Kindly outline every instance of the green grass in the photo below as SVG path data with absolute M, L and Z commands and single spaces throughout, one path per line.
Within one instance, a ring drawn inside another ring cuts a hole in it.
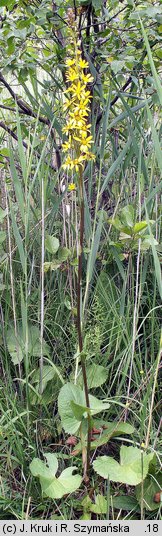
M 47 452 L 57 452 L 62 470 L 71 464 L 76 465 L 82 473 L 82 462 L 80 454 L 70 457 L 71 447 L 66 444 L 67 436 L 62 429 L 57 406 L 58 391 L 66 381 L 76 381 L 79 368 L 76 310 L 77 240 L 79 215 L 77 194 L 62 192 L 60 188 L 61 181 L 66 184 L 66 179 L 62 172 L 52 171 L 50 157 L 51 147 L 50 130 L 44 142 L 36 143 L 41 133 L 38 117 L 34 120 L 31 137 L 26 138 L 27 150 L 23 147 L 22 116 L 16 111 L 16 122 L 18 143 L 8 143 L 10 161 L 2 160 L 3 209 L 8 211 L 1 223 L 1 229 L 7 233 L 1 248 L 0 273 L 2 287 L 0 291 L 0 314 L 1 318 L 0 337 L 0 452 L 1 462 L 0 493 L 1 519 L 47 519 L 53 516 L 61 516 L 65 519 L 77 519 L 88 515 L 81 502 L 88 495 L 85 484 L 73 494 L 57 500 L 42 497 L 40 485 L 30 472 L 29 465 L 34 456 L 42 457 Z M 160 175 L 162 168 L 159 134 L 159 121 L 154 122 L 154 113 L 159 114 L 159 103 L 154 104 L 143 94 L 143 101 L 136 106 L 122 95 L 114 117 L 110 107 L 111 93 L 103 99 L 104 113 L 95 147 L 100 169 L 88 165 L 85 174 L 85 226 L 82 293 L 84 337 L 84 349 L 88 365 L 92 364 L 101 365 L 107 370 L 107 380 L 103 385 L 94 387 L 92 393 L 99 398 L 110 400 L 110 409 L 102 418 L 115 423 L 126 421 L 134 426 L 133 436 L 123 435 L 112 437 L 108 443 L 91 452 L 91 461 L 94 456 L 108 454 L 118 460 L 121 444 L 141 447 L 141 443 L 146 443 L 147 452 L 155 452 L 158 473 L 160 465 L 160 388 L 159 384 L 160 360 L 160 318 L 161 308 L 160 239 L 161 235 L 160 188 Z M 148 519 L 160 519 L 160 505 L 149 510 L 141 499 L 133 508 L 131 500 L 137 501 L 135 487 L 127 488 L 124 484 L 119 486 L 112 482 L 103 483 L 93 471 L 91 466 L 91 487 L 93 491 L 92 502 L 100 492 L 106 497 L 109 519 L 140 519 L 141 515 Z M 149 245 L 147 250 L 142 249 L 142 235 L 136 242 L 122 241 L 122 249 L 119 232 L 111 223 L 128 204 L 134 207 L 136 221 L 147 220 Z M 71 252 L 71 261 L 61 262 L 59 268 L 53 271 L 44 271 L 44 262 L 52 261 L 52 256 L 43 245 L 47 234 L 54 235 L 59 239 L 60 245 L 68 247 Z M 146 34 L 142 25 L 142 29 L 155 87 L 160 102 L 161 88 Z M 30 351 L 30 325 L 37 327 L 39 331 L 39 351 Z M 8 346 L 8 331 L 11 324 L 16 341 L 17 361 L 15 365 Z M 43 367 L 50 364 L 55 374 L 42 393 Z M 22 328 L 23 356 L 19 359 L 20 350 L 18 333 L 20 323 Z M 118 148 L 115 144 L 112 129 L 115 125 L 119 130 Z M 118 508 L 116 498 L 125 495 L 125 505 Z M 40 382 L 33 382 L 34 374 L 40 372 Z M 48 352 L 44 355 L 44 339 L 48 345 Z M 98 519 L 106 519 L 106 514 L 98 514 Z M 66 204 L 70 206 L 70 218 L 67 214 Z

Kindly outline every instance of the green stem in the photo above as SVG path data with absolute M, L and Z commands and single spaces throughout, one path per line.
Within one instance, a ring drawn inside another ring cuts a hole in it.
M 85 359 L 83 355 L 83 338 L 82 329 L 81 306 L 81 298 L 82 276 L 83 252 L 84 225 L 84 204 L 83 183 L 83 179 L 82 170 L 80 167 L 79 174 L 79 194 L 80 200 L 79 198 L 80 210 L 80 230 L 79 247 L 78 268 L 77 291 L 77 327 L 78 335 L 79 351 L 81 358 L 81 366 L 82 370 L 84 387 L 86 404 L 87 408 L 90 408 L 89 396 L 88 387 L 87 376 L 86 372 Z M 91 421 L 89 411 L 88 414 L 88 424 L 87 447 L 87 454 L 86 465 L 84 469 L 84 476 L 85 482 L 89 480 L 88 476 L 90 460 L 90 455 L 91 433 Z

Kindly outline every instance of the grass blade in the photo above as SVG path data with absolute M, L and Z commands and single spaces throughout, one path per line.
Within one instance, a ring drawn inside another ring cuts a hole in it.
M 131 143 L 131 139 L 128 139 L 128 140 L 124 147 L 115 161 L 111 166 L 105 179 L 101 189 L 100 192 L 100 196 L 103 193 L 107 185 L 107 184 L 111 178 L 118 168 L 123 160 L 129 148 Z
M 153 58 L 151 50 L 147 36 L 142 22 L 140 18 L 139 18 L 141 26 L 141 28 L 145 44 L 150 65 L 152 73 L 154 79 L 154 83 L 156 88 L 160 103 L 162 106 L 162 88 L 160 80 L 154 64 Z
M 26 261 L 25 254 L 24 250 L 23 243 L 16 221 L 12 205 L 11 201 L 10 203 L 10 210 L 12 223 L 14 236 L 18 249 L 20 257 L 22 268 L 24 275 L 26 274 Z

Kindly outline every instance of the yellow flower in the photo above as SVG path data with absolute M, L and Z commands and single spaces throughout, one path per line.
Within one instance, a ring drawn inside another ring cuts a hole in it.
M 86 75 L 83 73 L 82 72 L 81 78 L 84 83 L 88 83 L 93 81 L 93 77 L 89 74 L 86 74 Z
M 62 131 L 68 135 L 71 130 L 73 129 L 73 125 L 71 121 L 69 121 L 69 123 L 64 127 L 63 127 Z
M 75 60 L 73 59 L 67 58 L 65 63 L 66 63 L 67 66 L 70 67 L 74 65 L 75 64 Z
M 84 59 L 80 59 L 79 62 L 79 67 L 80 65 L 81 69 L 88 68 L 89 66 L 88 61 L 87 63 Z
M 71 149 L 71 143 L 72 142 L 68 141 L 62 144 L 62 148 L 64 152 L 69 151 L 67 150 Z
M 72 169 L 72 165 L 73 161 L 70 156 L 71 155 L 68 155 L 65 161 L 62 165 L 63 169 Z
M 66 78 L 67 80 L 72 82 L 78 79 L 79 77 L 79 73 L 74 69 L 69 69 L 69 72 L 66 73 Z
M 78 105 L 76 105 L 74 109 L 74 113 L 77 112 L 78 114 L 83 116 L 83 117 L 88 115 L 89 111 L 89 109 L 87 105 L 87 101 L 86 100 L 82 102 L 81 100 Z
M 76 188 L 76 187 L 75 183 L 70 183 L 68 187 L 69 192 L 70 191 L 74 191 Z
M 70 90 L 76 97 L 80 98 L 81 94 L 84 92 L 85 88 L 85 86 L 80 84 L 82 83 L 79 80 L 77 84 L 78 85 L 74 84 L 72 85 L 70 89 Z
M 86 136 L 87 134 L 86 132 L 82 132 L 82 137 L 80 138 L 76 136 L 74 136 L 74 139 L 78 141 L 79 141 L 80 145 L 80 148 L 81 152 L 85 152 L 89 147 L 90 149 L 91 144 L 93 143 L 91 134 L 90 136 Z
M 71 100 L 68 99 L 67 98 L 63 104 L 63 110 L 66 111 L 72 104 L 72 100 L 70 99 Z
M 91 160 L 95 161 L 95 155 L 91 152 L 86 152 L 86 158 L 87 160 Z

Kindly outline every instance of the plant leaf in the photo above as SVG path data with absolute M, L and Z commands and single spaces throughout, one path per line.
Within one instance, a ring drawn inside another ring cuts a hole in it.
M 87 376 L 88 388 L 90 389 L 95 388 L 100 386 L 104 383 L 106 382 L 108 374 L 107 368 L 102 366 L 95 363 L 91 363 L 93 364 L 88 365 L 88 363 L 86 368 Z M 77 384 L 83 387 L 83 380 L 81 372 L 81 370 L 79 370 Z
M 98 458 L 94 461 L 93 466 L 96 472 L 101 476 L 106 479 L 109 477 L 110 481 L 119 482 L 135 486 L 144 480 L 147 475 L 149 468 L 149 464 L 153 458 L 154 454 L 152 453 L 148 455 L 146 453 L 142 453 L 141 450 L 135 447 L 130 447 L 122 446 L 120 450 L 120 464 L 115 460 L 112 457 L 104 456 Z M 141 459 L 143 455 L 143 460 Z
M 11 356 L 12 361 L 15 365 L 21 362 L 25 354 L 25 342 L 22 324 L 19 323 L 17 326 L 17 338 L 15 334 L 15 330 L 13 325 L 10 326 L 7 332 L 6 338 L 8 350 Z M 41 349 L 40 340 L 40 332 L 38 327 L 34 325 L 29 324 L 28 329 L 28 335 L 29 333 L 28 341 L 29 339 L 28 348 L 28 354 L 36 357 L 40 356 Z M 49 356 L 50 349 L 46 341 L 43 341 L 43 352 L 45 356 Z
M 134 234 L 138 233 L 144 229 L 146 229 L 147 225 L 147 222 L 145 221 L 140 221 L 142 222 L 137 222 L 133 227 L 133 232 Z
M 54 236 L 50 235 L 46 235 L 45 243 L 45 247 L 48 252 L 52 254 L 54 254 L 58 251 L 59 247 L 59 240 Z
M 106 514 L 107 512 L 107 501 L 105 497 L 103 495 L 99 494 L 96 496 L 95 503 L 90 506 L 90 511 L 97 514 Z
M 106 421 L 98 419 L 93 419 L 93 426 L 99 430 L 101 430 L 101 433 L 98 439 L 94 440 L 91 444 L 91 450 L 93 450 L 103 445 L 108 443 L 112 436 L 113 437 L 119 436 L 119 434 L 126 434 L 131 435 L 134 431 L 134 430 L 133 426 L 128 423 L 119 422 L 119 423 L 106 422 Z M 79 451 L 82 449 L 81 442 L 79 442 L 75 447 L 76 450 Z M 103 424 L 105 428 L 103 430 Z
M 58 399 L 58 408 L 64 430 L 71 434 L 77 434 L 79 430 L 83 416 L 87 417 L 87 409 L 85 401 L 85 394 L 80 387 L 71 383 L 67 383 L 61 388 Z M 95 396 L 89 395 L 90 407 L 90 414 L 94 415 L 109 408 L 110 407 L 109 403 L 99 400 Z
M 137 510 L 140 514 L 140 510 L 139 505 L 136 498 L 131 496 L 124 495 L 120 495 L 115 497 L 113 497 L 112 500 L 113 507 L 117 509 L 122 509 L 126 511 L 128 511 L 135 510 L 137 513 Z
M 73 475 L 73 471 L 77 469 L 75 466 L 65 469 L 58 478 L 55 477 L 58 467 L 58 461 L 56 455 L 48 452 L 45 456 L 47 461 L 47 464 L 38 458 L 34 458 L 30 465 L 30 470 L 33 475 L 39 478 L 42 490 L 42 492 L 48 497 L 53 498 L 61 498 L 65 495 L 73 492 L 78 489 L 81 483 L 82 478 L 79 474 Z

